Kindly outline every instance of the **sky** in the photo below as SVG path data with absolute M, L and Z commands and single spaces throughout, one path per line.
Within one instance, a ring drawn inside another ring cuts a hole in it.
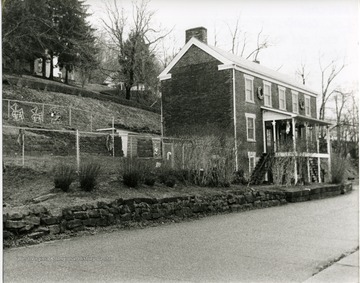
M 241 32 L 246 32 L 251 44 L 255 45 L 257 33 L 262 29 L 263 36 L 268 36 L 271 46 L 260 53 L 258 58 L 261 64 L 290 76 L 300 81 L 300 77 L 296 75 L 296 70 L 304 63 L 307 75 L 306 84 L 316 92 L 321 92 L 321 74 L 319 64 L 319 57 L 323 65 L 327 65 L 334 59 L 339 66 L 345 61 L 346 66 L 334 82 L 333 87 L 339 86 L 343 89 L 357 89 L 359 76 L 359 4 L 357 0 L 236 0 L 208 1 L 194 0 L 150 0 L 149 9 L 155 11 L 154 20 L 154 26 L 160 26 L 166 30 L 173 30 L 165 44 L 166 48 L 179 50 L 185 43 L 185 30 L 200 26 L 207 28 L 208 32 L 208 43 L 214 45 L 215 33 L 217 40 L 217 46 L 227 51 L 231 50 L 231 36 L 228 27 L 234 27 L 238 18 Z M 100 18 L 106 19 L 104 0 L 85 0 L 92 14 L 90 21 L 95 27 L 102 28 Z M 131 0 L 117 0 L 118 4 L 131 12 Z

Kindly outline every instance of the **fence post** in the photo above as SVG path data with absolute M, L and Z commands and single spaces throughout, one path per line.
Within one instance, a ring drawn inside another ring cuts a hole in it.
M 79 132 L 80 131 L 76 130 L 76 154 L 77 168 L 78 173 L 80 170 L 80 147 Z
M 182 169 L 185 169 L 185 145 L 183 142 L 182 147 Z
M 129 137 L 130 139 L 129 138 L 130 142 L 130 159 L 132 159 L 133 155 L 133 136 L 130 135 Z
M 71 126 L 72 122 L 72 118 L 71 120 L 72 116 L 71 118 L 72 112 L 71 111 L 71 107 L 69 107 L 69 126 Z
M 25 130 L 21 130 L 22 134 L 21 136 L 22 142 L 22 166 L 26 165 L 25 164 L 25 137 L 24 139 L 25 134 Z
M 92 113 L 90 116 L 90 131 L 92 132 L 93 127 L 92 124 Z
M 115 145 L 114 140 L 115 142 L 114 135 L 114 129 L 115 131 L 114 126 L 114 115 L 112 118 L 112 143 L 113 147 L 112 149 L 113 159 L 115 156 Z
M 8 118 L 10 121 L 10 100 L 8 100 Z
M 45 120 L 45 105 L 43 102 L 42 107 L 42 121 L 44 124 Z

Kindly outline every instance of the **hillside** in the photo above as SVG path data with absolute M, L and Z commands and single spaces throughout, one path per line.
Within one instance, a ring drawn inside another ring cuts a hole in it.
M 156 113 L 145 110 L 108 101 L 51 91 L 46 90 L 34 89 L 23 86 L 3 84 L 3 107 L 2 112 L 4 125 L 19 125 L 20 122 L 16 122 L 12 119 L 9 107 L 13 107 L 14 101 L 9 106 L 7 100 L 14 100 L 31 102 L 34 104 L 28 103 L 17 102 L 19 108 L 23 109 L 25 118 L 21 123 L 21 125 L 41 127 L 48 128 L 58 127 L 90 131 L 90 125 L 92 130 L 110 127 L 112 122 L 112 116 L 114 116 L 115 124 L 118 128 L 147 133 L 160 133 L 160 115 Z M 31 117 L 32 109 L 36 106 L 41 109 L 41 104 L 45 104 L 44 108 L 44 120 L 41 125 L 32 123 Z M 56 125 L 50 122 L 48 115 L 53 108 L 61 112 L 64 123 Z M 71 106 L 71 114 L 68 113 Z M 67 122 L 70 118 L 71 122 Z

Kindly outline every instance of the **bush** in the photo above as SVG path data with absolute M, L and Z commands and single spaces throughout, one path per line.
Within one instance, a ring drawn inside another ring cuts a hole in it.
M 174 187 L 176 183 L 176 181 L 175 177 L 170 175 L 165 181 L 164 184 L 168 187 Z
M 155 176 L 152 174 L 148 174 L 150 175 L 145 176 L 144 183 L 145 185 L 153 187 L 156 181 L 156 180 Z
M 126 186 L 130 187 L 135 188 L 139 185 L 141 181 L 141 177 L 139 173 L 140 172 L 134 171 L 130 172 L 127 172 L 123 174 L 123 182 Z
M 100 173 L 101 168 L 100 164 L 93 162 L 89 163 L 86 163 L 82 165 L 81 164 L 79 175 L 80 186 L 82 190 L 86 191 L 90 191 L 94 190 L 97 184 L 97 179 Z
M 331 183 L 335 184 L 339 184 L 344 182 L 347 168 L 348 166 L 348 160 L 340 155 L 338 154 L 332 154 L 331 157 Z
M 54 182 L 55 188 L 59 188 L 63 191 L 66 192 L 68 191 L 71 184 L 76 178 L 76 174 L 75 169 L 71 166 L 63 164 L 58 165 L 53 168 L 54 173 Z
M 248 183 L 248 181 L 245 177 L 244 175 L 244 171 L 243 169 L 239 169 L 239 170 L 234 172 L 234 175 L 232 183 L 235 184 L 242 184 L 244 185 Z

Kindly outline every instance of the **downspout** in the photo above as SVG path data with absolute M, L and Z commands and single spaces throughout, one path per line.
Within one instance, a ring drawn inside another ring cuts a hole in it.
M 233 83 L 233 102 L 234 128 L 234 143 L 235 151 L 234 149 L 235 155 L 235 171 L 238 171 L 238 153 L 237 134 L 237 128 L 236 109 L 236 95 L 235 76 L 235 65 L 232 70 L 233 70 L 233 79 L 232 77 Z
M 163 118 L 163 94 L 161 93 L 160 107 L 161 115 L 161 146 L 162 158 L 164 159 L 166 158 L 165 153 L 164 139 L 164 135 Z

